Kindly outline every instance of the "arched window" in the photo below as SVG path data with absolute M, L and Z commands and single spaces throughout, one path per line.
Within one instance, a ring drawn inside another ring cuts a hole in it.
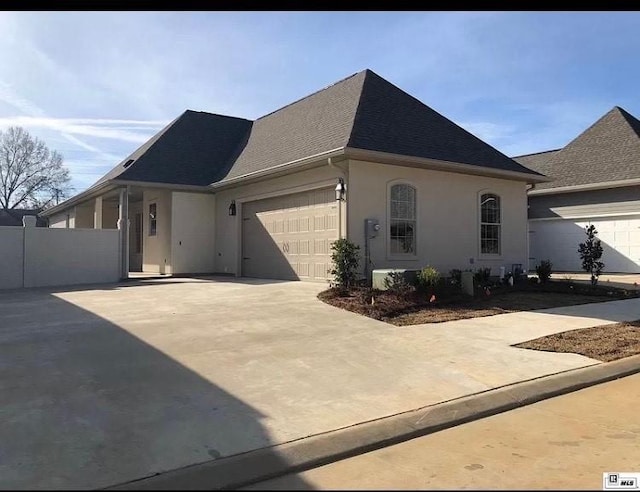
M 413 186 L 406 184 L 397 184 L 390 187 L 390 207 L 389 224 L 390 254 L 395 255 L 416 255 L 416 192 Z
M 501 209 L 500 196 L 493 194 L 487 193 L 480 196 L 480 207 L 481 211 L 480 218 L 480 240 L 481 254 L 497 255 L 501 255 Z

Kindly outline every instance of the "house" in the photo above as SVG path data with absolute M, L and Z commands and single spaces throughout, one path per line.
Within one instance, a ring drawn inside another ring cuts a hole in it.
M 22 227 L 23 223 L 22 218 L 25 216 L 37 216 L 36 227 L 47 227 L 47 220 L 39 215 L 42 211 L 39 209 L 16 209 L 6 210 L 0 209 L 0 226 L 15 226 Z
M 527 263 L 527 186 L 547 179 L 509 158 L 372 71 L 365 70 L 253 121 L 234 117 L 187 110 L 87 190 L 46 211 L 51 227 L 121 228 L 123 259 L 123 277 L 129 270 L 177 274 L 210 272 L 274 279 L 326 280 L 331 263 L 330 242 L 343 236 L 359 244 L 368 260 L 363 268 L 420 268 L 429 264 L 446 273 L 450 269 L 489 266 L 496 275 L 501 267 Z
M 640 121 L 620 107 L 614 107 L 563 148 L 539 153 L 514 157 L 516 161 L 553 179 L 549 182 L 537 183 L 529 193 L 530 269 L 542 259 L 550 259 L 556 271 L 582 271 L 581 262 L 578 252 L 578 245 L 585 240 L 584 226 L 594 224 L 604 249 L 602 259 L 605 264 L 604 272 L 640 273 Z

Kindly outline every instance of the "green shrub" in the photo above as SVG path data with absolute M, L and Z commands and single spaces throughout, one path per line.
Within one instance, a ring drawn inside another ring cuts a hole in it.
M 474 284 L 479 287 L 487 287 L 490 283 L 491 267 L 486 267 L 477 269 L 474 273 Z
M 413 287 L 406 281 L 403 272 L 396 271 L 392 271 L 385 277 L 384 281 L 384 285 L 387 290 L 392 293 L 399 296 L 404 296 L 410 293 Z
M 541 283 L 544 284 L 548 281 L 551 275 L 552 271 L 552 264 L 550 260 L 541 260 L 540 264 L 536 266 L 536 272 Z
M 601 241 L 596 237 L 598 233 L 594 225 L 585 226 L 585 232 L 587 236 L 587 240 L 583 243 L 580 243 L 578 251 L 582 262 L 583 269 L 591 275 L 591 285 L 595 287 L 597 285 L 598 279 L 605 265 L 600 259 L 601 259 L 603 252 Z
M 417 272 L 416 278 L 416 283 L 419 289 L 432 292 L 439 287 L 442 279 L 440 272 L 436 269 L 430 266 L 428 266 Z
M 348 289 L 355 285 L 357 276 L 358 267 L 360 260 L 359 246 L 346 239 L 342 238 L 335 241 L 331 247 L 332 252 L 331 259 L 333 264 L 332 269 L 328 271 L 333 277 L 333 286 L 344 289 Z

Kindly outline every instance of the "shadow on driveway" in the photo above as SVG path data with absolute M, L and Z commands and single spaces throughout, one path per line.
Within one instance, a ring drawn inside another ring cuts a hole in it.
M 81 489 L 107 487 L 169 470 L 234 454 L 238 451 L 272 445 L 269 436 L 261 424 L 262 415 L 250 406 L 153 347 L 99 316 L 40 290 L 0 293 L 0 489 Z M 296 487 L 308 488 L 301 479 Z

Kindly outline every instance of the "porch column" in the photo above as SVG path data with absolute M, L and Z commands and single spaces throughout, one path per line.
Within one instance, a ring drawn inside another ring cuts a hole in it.
M 94 214 L 94 229 L 102 229 L 102 225 L 103 209 L 102 197 L 98 197 L 95 199 Z
M 117 222 L 117 226 L 119 230 L 120 239 L 121 271 L 121 280 L 128 279 L 129 269 L 129 221 L 128 216 L 129 186 L 120 189 L 119 202 L 119 218 Z

